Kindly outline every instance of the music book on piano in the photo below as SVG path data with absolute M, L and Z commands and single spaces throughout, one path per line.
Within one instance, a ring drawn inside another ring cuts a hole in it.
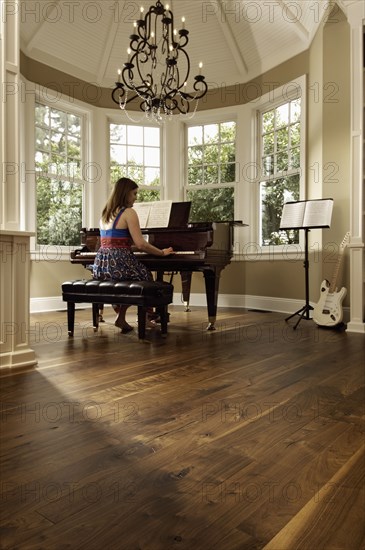
M 284 204 L 281 218 L 280 229 L 296 229 L 330 227 L 333 207 L 333 198 L 327 199 L 316 199 L 304 201 L 298 201 L 288 202 Z
M 152 202 L 147 202 L 135 203 L 133 207 L 137 213 L 141 229 L 150 228 L 162 228 L 167 227 L 169 222 L 172 203 L 172 201 L 156 201 Z
M 141 229 L 156 228 L 175 228 L 187 226 L 190 213 L 191 202 L 178 202 L 174 203 L 171 201 L 155 201 L 151 202 L 147 202 L 135 203 L 133 207 L 137 213 Z

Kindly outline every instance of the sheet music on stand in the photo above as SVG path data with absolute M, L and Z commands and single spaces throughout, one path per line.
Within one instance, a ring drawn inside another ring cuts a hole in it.
M 149 203 L 142 202 L 140 203 L 135 203 L 133 207 L 133 208 L 136 212 L 138 216 L 139 222 L 141 228 L 145 228 L 146 227 L 149 215 L 150 209 L 151 208 Z
M 302 201 L 291 201 L 284 204 L 281 218 L 280 229 L 288 230 L 291 229 L 309 229 L 330 227 L 333 208 L 333 198 L 328 198 L 326 199 L 317 199 Z
M 172 204 L 172 201 L 155 201 L 153 202 L 148 202 L 134 203 L 133 207 L 137 213 L 141 229 L 150 228 L 167 228 L 169 222 Z
M 310 305 L 309 298 L 309 264 L 308 241 L 308 234 L 310 229 L 330 227 L 333 208 L 333 198 L 327 199 L 318 199 L 303 201 L 296 201 L 288 202 L 284 204 L 281 218 L 280 229 L 287 230 L 296 230 L 303 229 L 305 233 L 305 259 L 303 264 L 305 271 L 305 305 L 297 311 L 285 319 L 287 321 L 298 314 L 299 318 L 293 328 L 296 329 L 299 323 L 302 319 L 311 320 L 310 312 L 314 308 Z

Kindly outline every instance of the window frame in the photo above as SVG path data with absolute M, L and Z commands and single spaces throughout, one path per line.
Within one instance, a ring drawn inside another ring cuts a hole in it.
M 81 245 L 69 245 L 39 244 L 37 241 L 37 172 L 35 162 L 36 147 L 35 132 L 35 112 L 36 104 L 41 104 L 54 109 L 79 116 L 81 119 L 81 177 L 76 180 L 82 187 L 82 218 L 81 223 L 82 227 L 90 225 L 91 216 L 93 205 L 92 191 L 91 187 L 95 183 L 92 172 L 95 168 L 94 163 L 90 163 L 91 154 L 90 150 L 91 138 L 91 133 L 92 111 L 84 107 L 84 104 L 73 99 L 61 96 L 59 92 L 43 88 L 36 88 L 31 105 L 31 114 L 28 110 L 28 122 L 32 120 L 31 129 L 31 134 L 29 137 L 31 144 L 32 153 L 30 163 L 32 169 L 34 185 L 31 199 L 33 204 L 34 211 L 33 218 L 33 228 L 35 235 L 31 240 L 31 259 L 35 261 L 54 261 L 69 259 L 70 252 Z
M 198 191 L 204 189 L 219 189 L 226 188 L 233 189 L 233 201 L 234 219 L 237 208 L 237 200 L 236 196 L 237 190 L 237 185 L 239 181 L 238 170 L 239 164 L 237 158 L 237 140 L 238 126 L 237 115 L 230 112 L 224 115 L 215 111 L 215 113 L 201 114 L 196 113 L 193 119 L 188 123 L 184 123 L 184 170 L 182 182 L 182 190 L 183 200 L 187 200 L 188 191 Z M 235 163 L 235 181 L 228 183 L 214 183 L 197 185 L 193 186 L 188 184 L 188 169 L 189 165 L 188 158 L 188 151 L 189 147 L 188 142 L 188 132 L 189 128 L 200 126 L 205 126 L 215 124 L 233 123 L 235 124 Z
M 151 187 L 142 183 L 138 183 L 140 190 L 157 190 L 160 196 L 160 200 L 164 200 L 166 191 L 165 186 L 163 155 L 163 144 L 164 132 L 162 127 L 147 120 L 142 118 L 140 121 L 131 121 L 121 120 L 120 116 L 107 116 L 107 126 L 108 148 L 108 168 L 111 174 L 111 148 L 112 144 L 111 139 L 110 124 L 116 125 L 131 126 L 142 128 L 149 127 L 158 129 L 160 133 L 159 154 L 160 183 L 158 187 Z M 142 148 L 148 147 L 148 145 L 143 144 Z M 143 169 L 145 169 L 145 165 L 143 163 Z M 110 190 L 108 186 L 108 195 Z M 110 184 L 114 183 L 110 180 Z
M 252 156 L 254 168 L 254 174 L 252 182 L 254 183 L 254 190 L 252 198 L 252 212 L 254 212 L 254 217 L 252 221 L 251 239 L 256 245 L 256 253 L 252 255 L 252 260 L 273 260 L 302 259 L 304 252 L 304 233 L 299 230 L 299 243 L 286 245 L 287 244 L 276 245 L 272 244 L 265 246 L 261 244 L 261 208 L 260 185 L 263 180 L 262 176 L 261 155 L 261 134 L 260 117 L 263 112 L 274 109 L 294 99 L 301 97 L 301 105 L 300 126 L 301 130 L 300 149 L 300 168 L 294 172 L 299 174 L 299 200 L 306 200 L 306 172 L 305 168 L 306 148 L 306 76 L 303 75 L 267 93 L 260 98 L 252 109 L 251 116 L 254 129 L 254 146 L 252 152 Z M 289 170 L 281 175 L 292 175 L 293 171 Z M 274 179 L 279 179 L 281 174 L 277 174 Z

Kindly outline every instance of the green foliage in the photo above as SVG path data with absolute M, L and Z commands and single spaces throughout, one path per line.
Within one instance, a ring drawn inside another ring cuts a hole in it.
M 158 190 L 140 189 L 139 188 L 138 195 L 138 202 L 148 202 L 159 201 L 160 199 L 160 194 Z
M 37 197 L 37 243 L 45 245 L 77 245 L 80 241 L 80 231 L 82 223 L 82 209 L 83 189 L 81 181 L 81 117 L 36 103 L 35 116 L 36 123 L 35 132 L 36 150 L 35 154 Z
M 233 188 L 219 188 L 213 189 L 188 190 L 187 195 L 187 200 L 192 201 L 190 216 L 190 221 L 194 222 L 207 221 L 229 221 L 234 219 L 234 197 Z
M 272 244 L 290 244 L 298 242 L 298 231 L 284 231 L 280 230 L 280 223 L 283 204 L 289 200 L 299 200 L 299 175 L 281 178 L 267 182 L 261 184 L 261 196 L 262 244 L 265 246 Z
M 48 245 L 49 244 L 64 246 L 65 245 L 71 246 L 80 244 L 80 231 L 82 223 L 82 188 L 80 185 L 49 178 L 41 176 L 37 178 L 37 240 L 38 244 Z

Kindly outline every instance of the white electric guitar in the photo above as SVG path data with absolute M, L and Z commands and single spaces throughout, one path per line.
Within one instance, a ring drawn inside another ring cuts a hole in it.
M 347 232 L 340 246 L 337 261 L 331 282 L 324 280 L 321 285 L 321 293 L 318 303 L 314 306 L 312 318 L 318 325 L 322 326 L 331 327 L 341 323 L 343 316 L 343 312 L 342 303 L 347 293 L 347 289 L 344 287 L 337 291 L 337 280 L 344 254 L 345 249 L 349 241 L 350 233 Z

